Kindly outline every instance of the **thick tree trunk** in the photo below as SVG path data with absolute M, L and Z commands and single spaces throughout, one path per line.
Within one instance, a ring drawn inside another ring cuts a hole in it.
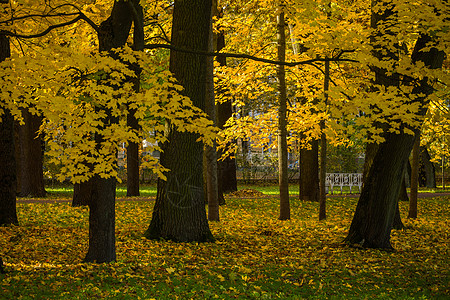
M 349 244 L 359 244 L 365 247 L 391 249 L 390 234 L 393 225 L 401 187 L 401 183 L 404 177 L 404 166 L 412 149 L 415 137 L 404 133 L 399 134 L 385 133 L 385 141 L 379 144 L 372 164 L 369 169 L 346 240 Z M 429 36 L 421 35 L 417 41 L 411 57 L 413 62 L 422 61 L 426 67 L 433 69 L 442 67 L 444 53 L 434 48 L 425 49 L 431 40 Z M 428 102 L 427 97 L 434 91 L 427 78 L 422 78 L 411 91 L 416 97 L 415 101 L 419 102 L 423 105 L 418 115 L 425 115 Z M 376 70 L 376 83 L 392 86 L 392 79 L 386 74 L 386 70 Z M 389 15 L 390 11 L 386 11 L 383 15 L 373 15 L 373 19 L 376 23 Z
M 183 242 L 198 241 L 196 242 L 214 241 L 206 216 L 202 171 L 203 151 L 203 144 L 196 141 L 199 135 L 183 132 L 179 132 L 168 124 L 167 132 L 169 141 L 162 146 L 164 151 L 161 155 L 161 164 L 171 170 L 167 174 L 167 181 L 158 180 L 156 200 L 150 225 L 145 234 L 146 238 L 155 239 L 163 238 Z M 208 47 L 212 2 L 199 0 L 182 1 L 178 0 L 174 4 L 172 34 L 172 44 L 176 47 L 203 51 L 207 51 Z M 206 101 L 205 85 L 207 74 L 207 58 L 204 56 L 171 51 L 170 56 L 170 70 L 178 81 L 184 88 L 184 94 L 189 97 L 196 106 L 204 110 Z
M 395 212 L 397 208 L 403 174 L 404 163 L 409 156 L 414 140 L 413 136 L 404 134 L 400 135 L 388 134 L 385 141 L 379 145 L 370 168 L 367 174 L 354 216 L 346 241 L 352 244 L 359 244 L 364 247 L 391 249 L 390 238 L 390 233 L 394 222 Z
M 91 178 L 90 180 L 83 182 L 74 184 L 74 189 L 72 201 L 72 206 L 75 207 L 84 206 L 88 206 L 91 200 L 92 194 L 93 182 Z
M 277 65 L 278 89 L 279 94 L 278 99 L 278 155 L 279 177 L 280 205 L 280 211 L 279 220 L 286 220 L 290 219 L 289 187 L 288 176 L 288 160 L 287 137 L 287 97 L 286 93 L 285 70 L 283 65 Z M 283 8 L 280 7 L 281 12 L 277 15 L 277 26 L 278 60 L 284 63 L 285 59 L 286 44 L 285 33 L 285 24 Z
M 101 263 L 115 261 L 116 259 L 115 236 L 115 197 L 116 179 L 114 178 L 105 179 L 95 175 L 92 181 L 93 188 L 92 191 L 92 200 L 89 204 L 89 248 L 84 261 L 87 262 L 92 262 Z
M 312 201 L 316 202 L 319 201 L 319 170 L 318 166 L 319 162 L 318 158 L 319 154 L 319 140 L 311 140 L 311 149 L 300 149 L 300 157 L 299 162 L 300 166 L 299 187 L 299 200 Z
M 0 226 L 12 224 L 18 225 L 18 221 L 16 209 L 16 187 L 17 183 L 16 174 L 16 163 L 14 139 L 14 119 L 9 110 L 4 108 L 4 112 L 0 117 L 0 194 Z M 0 62 L 3 61 L 10 56 L 10 47 L 9 38 L 4 35 L 0 35 Z
M 16 150 L 18 150 L 17 157 L 18 158 L 17 169 L 18 182 L 17 193 L 19 197 L 43 197 L 47 194 L 44 187 L 43 170 L 43 152 L 42 141 L 37 133 L 40 127 L 42 121 L 41 117 L 32 114 L 27 110 L 23 108 L 22 113 L 25 124 L 18 126 L 18 137 Z

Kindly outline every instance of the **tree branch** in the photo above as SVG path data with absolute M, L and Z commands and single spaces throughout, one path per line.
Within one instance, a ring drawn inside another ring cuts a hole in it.
M 295 62 L 283 62 L 275 60 L 267 59 L 254 56 L 246 54 L 230 53 L 218 52 L 209 52 L 199 51 L 187 49 L 178 48 L 168 44 L 147 44 L 144 49 L 154 49 L 163 48 L 185 53 L 201 55 L 209 56 L 224 57 L 240 58 L 244 59 L 248 59 L 265 63 L 280 65 L 291 67 L 301 65 L 309 65 L 313 64 L 317 62 L 333 61 L 348 62 L 359 62 L 356 60 L 350 59 L 340 58 L 341 54 L 336 57 L 328 58 L 318 58 L 301 61 Z

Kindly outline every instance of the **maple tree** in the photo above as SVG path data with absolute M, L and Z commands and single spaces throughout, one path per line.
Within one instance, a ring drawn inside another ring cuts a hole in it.
M 133 52 L 130 48 L 116 49 L 127 42 L 132 22 L 137 22 L 129 5 L 138 5 L 134 2 L 115 1 L 110 17 L 99 26 L 95 25 L 104 17 L 97 12 L 108 12 L 108 3 L 103 4 L 97 3 L 77 6 L 63 2 L 34 6 L 42 10 L 42 14 L 33 14 L 24 3 L 17 3 L 12 16 L 6 11 L 6 19 L 2 24 L 14 23 L 13 29 L 5 25 L 1 32 L 17 38 L 41 38 L 46 47 L 34 50 L 31 45 L 24 53 L 4 62 L 2 66 L 4 72 L 2 93 L 15 102 L 6 102 L 6 106 L 20 119 L 18 107 L 33 106 L 32 113 L 44 115 L 45 121 L 42 128 L 54 163 L 62 163 L 60 179 L 68 177 L 74 182 L 93 180 L 90 204 L 90 247 L 85 260 L 99 262 L 115 260 L 114 231 L 114 202 L 116 169 L 115 165 L 117 149 L 122 142 L 139 142 L 144 136 L 155 145 L 155 141 L 164 142 L 167 138 L 163 135 L 165 122 L 169 120 L 178 130 L 195 132 L 202 141 L 210 140 L 214 135 L 211 123 L 200 109 L 193 107 L 189 99 L 179 94 L 181 89 L 168 72 L 158 66 L 158 57 L 153 57 L 150 52 Z M 70 30 L 88 35 L 79 42 L 69 35 L 60 35 L 56 38 L 46 36 L 62 27 L 72 26 Z M 134 110 L 136 118 L 139 119 L 140 131 L 130 130 L 123 115 L 127 115 L 130 110 Z M 141 77 L 142 90 L 137 92 L 130 78 L 137 78 L 132 66 L 136 64 L 142 68 Z M 162 177 L 164 170 L 154 158 L 146 164 Z M 51 19 L 55 25 L 49 25 L 34 18 Z M 33 29 L 39 33 L 31 33 L 27 22 L 37 24 Z M 97 53 L 94 48 L 99 45 L 101 51 L 109 51 Z M 88 24 L 77 24 L 78 20 L 85 20 Z M 156 132 L 152 137 L 148 132 Z
M 405 163 L 408 158 L 414 143 L 414 131 L 418 137 L 418 129 L 408 129 L 408 123 L 402 123 L 402 133 L 392 125 L 386 128 L 381 125 L 376 126 L 385 137 L 376 147 L 372 163 L 368 171 L 355 214 L 346 240 L 351 243 L 359 244 L 365 247 L 384 248 L 391 249 L 390 234 L 398 201 Z M 400 86 L 407 91 L 403 95 L 406 105 L 411 104 L 420 105 L 418 111 L 413 115 L 419 118 L 426 113 L 427 98 L 434 90 L 429 76 L 417 76 L 416 70 L 403 76 L 407 78 L 406 83 L 410 89 L 405 88 L 405 84 L 400 84 L 401 71 L 407 71 L 403 65 L 400 70 L 396 69 L 399 59 L 395 50 L 399 44 L 391 41 L 399 34 L 396 30 L 404 33 L 405 28 L 399 26 L 403 7 L 392 2 L 381 1 L 373 3 L 372 26 L 375 30 L 372 40 L 374 47 L 373 54 L 380 61 L 374 63 L 375 83 L 379 94 L 390 90 L 393 96 L 402 90 L 395 88 Z M 410 63 L 420 65 L 420 73 L 424 72 L 424 68 L 437 69 L 442 67 L 444 56 L 443 47 L 447 40 L 436 40 L 436 35 L 432 37 L 429 31 L 423 28 L 418 37 L 411 54 Z M 434 13 L 436 17 L 445 11 L 445 7 L 436 6 Z M 414 18 L 407 14 L 403 20 L 413 21 Z M 442 31 L 440 22 L 434 29 Z M 401 101 L 399 97 L 392 100 Z M 390 65 L 384 62 L 390 61 Z M 394 58 L 393 62 L 388 59 Z

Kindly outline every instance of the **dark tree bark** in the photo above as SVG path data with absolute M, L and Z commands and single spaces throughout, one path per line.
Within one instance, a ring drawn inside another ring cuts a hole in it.
M 299 184 L 299 200 L 312 201 L 316 202 L 319 201 L 319 167 L 318 169 L 319 162 L 318 158 L 319 154 L 319 140 L 311 140 L 311 149 L 300 149 L 300 156 L 299 163 L 300 167 Z
M 92 200 L 89 204 L 89 247 L 84 262 L 92 262 L 101 263 L 115 261 L 116 259 L 115 236 L 115 199 L 116 179 L 114 178 L 104 179 L 97 175 L 92 178 Z
M 219 201 L 220 205 L 225 204 L 225 200 L 222 194 L 237 191 L 237 178 L 236 159 L 228 157 L 223 160 L 218 160 L 218 179 Z M 228 119 L 232 116 L 232 104 L 231 99 L 227 101 L 222 103 L 217 103 L 217 125 L 220 129 L 224 129 L 225 124 Z M 216 43 L 216 51 L 219 51 L 225 47 L 225 35 L 223 31 L 221 31 L 217 34 Z M 217 57 L 217 60 L 221 66 L 226 66 L 226 57 Z M 222 157 L 222 152 L 218 151 L 218 158 Z M 228 93 L 225 89 L 224 91 L 219 91 L 219 93 Z M 222 11 L 217 12 L 220 18 Z
M 218 179 L 217 156 L 217 149 L 215 141 L 212 146 L 208 145 L 205 145 L 205 157 L 206 167 L 205 165 L 206 173 L 206 191 L 208 207 L 208 221 L 219 221 L 219 202 Z M 205 86 L 206 100 L 205 107 L 205 111 L 209 116 L 216 126 L 217 125 L 214 88 L 214 59 L 212 56 L 207 58 L 207 66 Z M 212 24 L 211 22 L 209 33 L 209 38 L 208 51 L 213 52 L 213 35 Z M 212 0 L 212 13 L 217 10 L 217 0 Z
M 37 133 L 40 127 L 42 120 L 40 116 L 33 115 L 27 110 L 23 108 L 22 113 L 25 125 L 17 125 L 18 138 L 16 148 L 18 152 L 16 155 L 17 159 L 17 175 L 18 179 L 17 194 L 20 197 L 44 197 L 46 193 L 44 185 L 43 170 L 43 144 L 42 140 Z
M 89 247 L 88 252 L 84 260 L 87 262 L 95 262 L 99 263 L 116 261 L 115 236 L 115 200 L 116 178 L 102 178 L 96 174 L 91 180 L 92 188 L 92 192 L 89 204 Z M 139 22 L 139 16 L 142 9 L 137 0 L 129 1 L 120 0 L 122 1 L 115 1 L 110 17 L 100 25 L 98 34 L 99 44 L 99 51 L 109 51 L 114 48 L 122 47 L 126 43 L 133 22 Z M 110 112 L 107 108 L 101 107 L 97 107 L 96 109 L 105 111 L 106 115 L 104 122 L 109 124 L 119 121 L 112 117 Z M 98 146 L 103 140 L 103 136 L 96 134 L 95 139 Z M 138 15 L 134 14 L 137 10 Z
M 320 149 L 320 157 L 319 186 L 319 220 L 323 220 L 326 219 L 326 189 L 325 185 L 326 177 L 326 164 L 327 142 L 325 130 L 325 120 L 321 120 L 320 125 L 321 132 Z M 330 62 L 326 60 L 325 64 L 324 89 L 324 103 L 326 108 L 328 104 L 328 96 L 330 76 L 330 67 L 329 69 Z
M 411 175 L 411 183 L 410 194 L 409 207 L 408 218 L 417 218 L 417 213 L 418 191 L 419 162 L 420 142 L 420 130 L 416 134 L 414 144 L 413 143 L 412 155 L 411 168 L 412 166 Z
M 92 180 L 90 180 L 83 182 L 74 184 L 74 189 L 72 201 L 72 206 L 75 207 L 84 206 L 88 206 L 90 202 L 92 195 L 92 188 L 93 184 Z
M 140 164 L 139 151 L 139 143 L 134 142 L 130 142 L 127 148 L 127 196 L 140 196 L 139 185 Z M 133 49 L 137 51 L 142 51 L 144 48 L 144 38 L 143 9 L 137 3 L 135 0 L 132 4 L 135 8 L 135 13 L 133 13 L 134 26 L 133 43 Z M 140 130 L 138 121 L 135 116 L 136 110 L 130 109 L 127 116 L 127 124 L 132 129 L 136 131 Z M 140 89 L 140 75 L 141 71 L 139 66 L 132 66 L 136 75 L 136 78 L 132 79 L 134 86 L 135 93 L 139 93 Z
M 168 123 L 167 130 L 168 142 L 162 145 L 164 151 L 161 155 L 161 164 L 171 170 L 167 174 L 167 181 L 158 180 L 156 200 L 150 225 L 145 234 L 146 238 L 155 239 L 163 238 L 183 242 L 195 241 L 199 242 L 214 241 L 206 216 L 204 191 L 203 186 L 203 144 L 196 141 L 199 135 L 185 132 L 179 132 Z M 176 47 L 204 51 L 208 49 L 212 1 L 193 0 L 187 1 L 177 0 L 174 4 L 172 34 L 172 44 Z M 205 85 L 207 74 L 207 56 L 170 51 L 170 70 L 178 81 L 184 88 L 184 94 L 190 98 L 194 105 L 204 110 L 206 101 Z
M 2 107 L 4 109 L 4 113 L 0 117 L 0 198 L 0 226 L 13 224 L 18 225 L 18 221 L 16 209 L 16 187 L 17 183 L 16 174 L 16 163 L 14 139 L 14 119 L 9 110 Z M 0 62 L 3 61 L 10 56 L 10 47 L 9 38 L 4 35 L 0 35 Z
M 421 146 L 420 148 L 419 167 L 419 176 L 418 178 L 420 187 L 435 188 L 436 188 L 436 182 L 435 167 L 431 160 L 430 154 L 429 154 L 426 146 Z
M 277 65 L 278 91 L 278 155 L 279 177 L 280 205 L 280 209 L 279 220 L 290 220 L 290 215 L 289 191 L 288 172 L 288 160 L 287 137 L 287 98 L 286 91 L 285 70 L 283 65 Z M 281 10 L 277 17 L 277 45 L 278 61 L 284 62 L 285 60 L 286 45 L 285 30 L 285 22 L 283 8 L 280 8 Z
M 371 166 L 368 171 L 346 241 L 351 244 L 358 244 L 364 247 L 391 249 L 390 234 L 393 225 L 403 178 L 404 165 L 409 156 L 414 143 L 415 136 L 402 133 L 401 134 L 385 133 L 385 141 L 378 146 Z M 429 68 L 441 68 L 444 57 L 444 53 L 434 48 L 426 49 L 427 43 L 432 41 L 428 35 L 420 35 L 411 56 L 413 62 L 421 61 Z M 412 92 L 417 97 L 415 101 L 421 102 L 422 107 L 418 114 L 423 116 L 426 112 L 427 97 L 434 91 L 427 78 L 423 78 L 417 82 Z M 376 82 L 380 84 L 392 85 L 392 78 L 386 74 L 386 70 L 375 69 L 376 75 Z M 393 11 L 386 11 L 384 15 L 373 14 L 375 26 L 378 21 L 386 19 Z M 393 55 L 388 48 L 386 54 Z M 381 51 L 374 54 L 381 55 Z
M 127 192 L 127 197 L 135 196 L 140 196 L 139 185 L 139 143 L 130 142 L 127 148 Z M 127 122 L 130 127 L 137 130 L 139 128 L 137 119 L 134 116 L 132 111 L 127 117 Z

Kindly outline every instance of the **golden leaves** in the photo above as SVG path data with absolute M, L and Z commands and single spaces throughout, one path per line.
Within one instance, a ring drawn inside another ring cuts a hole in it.
M 6 264 L 7 276 L 0 278 L 0 288 L 6 297 L 17 292 L 17 287 L 26 286 L 23 292 L 39 290 L 49 298 L 76 298 L 87 293 L 101 297 L 119 297 L 125 293 L 143 298 L 199 298 L 207 294 L 212 298 L 217 294 L 221 298 L 264 298 L 283 299 L 308 296 L 312 294 L 341 297 L 374 297 L 380 293 L 390 291 L 385 296 L 443 298 L 448 292 L 446 263 L 448 256 L 448 220 L 442 217 L 449 214 L 448 198 L 426 198 L 421 205 L 421 217 L 415 220 L 405 219 L 406 230 L 392 231 L 392 242 L 397 251 L 390 252 L 368 249 L 363 251 L 340 244 L 347 232 L 356 203 L 356 198 L 328 198 L 329 212 L 326 222 L 316 221 L 317 203 L 298 201 L 292 202 L 292 221 L 277 221 L 278 198 L 238 198 L 226 198 L 227 204 L 221 208 L 221 223 L 214 222 L 209 225 L 217 241 L 213 243 L 176 243 L 168 241 L 152 241 L 141 237 L 150 220 L 153 202 L 117 202 L 116 207 L 117 263 L 101 265 L 80 263 L 87 248 L 88 232 L 88 212 L 86 208 L 72 208 L 68 203 L 48 204 L 18 204 L 18 213 L 22 226 L 0 227 L 0 254 Z M 399 203 L 402 216 L 408 211 L 407 203 Z

